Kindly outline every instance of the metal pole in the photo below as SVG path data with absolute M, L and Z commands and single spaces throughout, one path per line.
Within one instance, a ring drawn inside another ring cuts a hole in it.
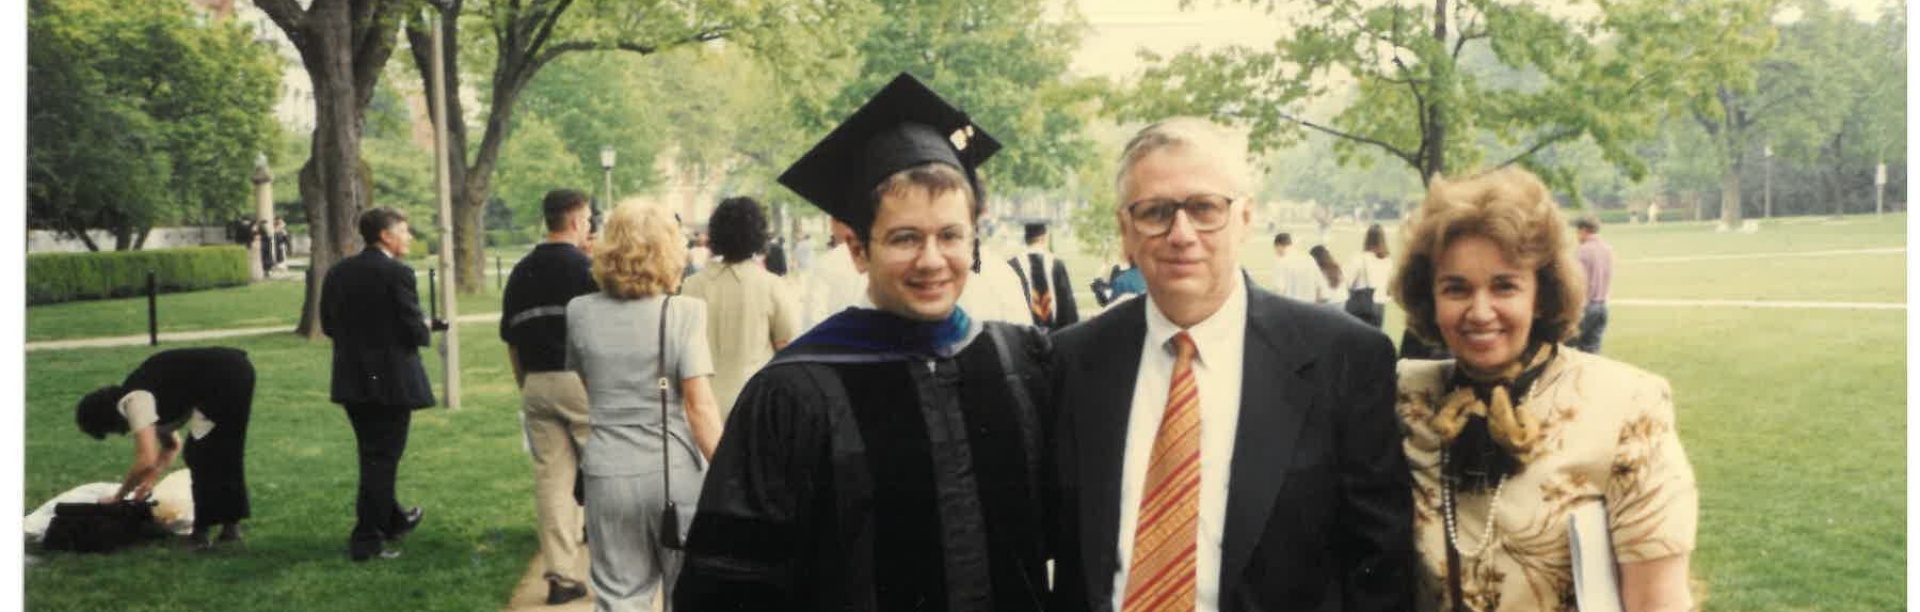
M 495 274 L 497 291 L 503 291 L 504 278 L 501 271 L 501 256 L 496 255 L 495 261 L 496 265 L 496 270 Z
M 1772 153 L 1770 145 L 1764 148 L 1765 166 L 1765 170 L 1763 182 L 1763 217 L 1771 219 L 1771 167 Z
M 611 167 L 603 167 L 604 187 L 604 192 L 606 199 L 607 210 L 611 210 L 615 205 L 611 180 Z
M 1879 163 L 1876 167 L 1875 181 L 1876 211 L 1876 215 L 1884 214 L 1884 189 L 1887 182 L 1887 178 L 1886 167 L 1884 163 Z
M 456 272 L 454 264 L 454 228 L 450 186 L 449 155 L 447 137 L 447 95 L 445 79 L 445 64 L 443 15 L 436 12 L 431 26 L 432 80 L 433 95 L 439 112 L 434 114 L 436 169 L 441 231 L 441 244 L 439 255 L 440 278 L 448 283 L 446 307 L 442 317 L 449 327 L 442 336 L 444 397 L 446 405 L 453 410 L 459 410 L 461 395 L 456 297 Z
M 146 274 L 149 323 L 150 346 L 158 346 L 157 329 L 157 286 L 155 273 L 150 270 Z

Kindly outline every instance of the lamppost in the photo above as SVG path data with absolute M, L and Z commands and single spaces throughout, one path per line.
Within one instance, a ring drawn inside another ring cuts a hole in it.
M 1763 145 L 1764 170 L 1763 187 L 1763 217 L 1771 219 L 1771 161 L 1773 154 L 1770 145 Z
M 615 165 L 616 157 L 616 150 L 610 145 L 604 145 L 600 152 L 600 162 L 603 169 L 604 190 L 603 194 L 606 200 L 607 209 L 611 210 L 614 205 L 611 178 L 611 171 Z

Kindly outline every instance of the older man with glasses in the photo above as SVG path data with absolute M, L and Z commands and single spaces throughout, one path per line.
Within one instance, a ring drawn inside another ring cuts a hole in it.
M 1055 334 L 1050 386 L 1060 419 L 1053 451 L 1060 536 L 1053 610 L 1403 610 L 1411 607 L 1411 501 L 1393 402 L 1395 369 L 1391 343 L 1380 333 L 1338 312 L 1290 301 L 1247 284 L 1236 251 L 1249 233 L 1251 182 L 1243 141 L 1218 126 L 1194 119 L 1173 119 L 1147 127 L 1130 141 L 1121 160 L 1116 214 L 1125 252 L 1141 268 L 1149 297 L 1125 302 L 1105 314 Z

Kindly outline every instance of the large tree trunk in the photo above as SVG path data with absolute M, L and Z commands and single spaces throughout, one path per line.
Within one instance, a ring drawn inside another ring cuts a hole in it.
M 392 53 L 399 12 L 407 3 L 396 0 L 312 0 L 305 10 L 292 0 L 254 0 L 298 49 L 313 86 L 315 121 L 309 158 L 299 173 L 299 193 L 308 217 L 311 245 L 301 317 L 294 333 L 313 339 L 321 334 L 319 306 L 323 279 L 335 262 L 362 247 L 353 221 L 370 200 L 370 172 L 360 157 L 364 113 L 382 68 Z
M 1735 167 L 1723 169 L 1721 180 L 1721 223 L 1731 229 L 1738 228 L 1742 217 L 1741 212 L 1741 183 L 1736 163 Z

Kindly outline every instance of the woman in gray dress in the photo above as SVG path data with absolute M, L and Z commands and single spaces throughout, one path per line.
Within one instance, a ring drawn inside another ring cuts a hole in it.
M 675 219 L 662 208 L 629 201 L 612 211 L 593 254 L 592 273 L 602 291 L 576 298 L 568 304 L 567 366 L 581 376 L 589 393 L 591 433 L 583 455 L 587 534 L 591 543 L 591 578 L 598 612 L 651 610 L 654 589 L 664 581 L 668 601 L 681 564 L 679 552 L 662 546 L 662 513 L 669 499 L 678 506 L 680 536 L 691 521 L 705 467 L 719 439 L 721 427 L 710 380 L 714 371 L 705 332 L 706 306 L 700 299 L 685 297 L 666 298 L 677 288 L 686 254 Z M 664 407 L 657 382 L 663 361 L 670 383 Z

